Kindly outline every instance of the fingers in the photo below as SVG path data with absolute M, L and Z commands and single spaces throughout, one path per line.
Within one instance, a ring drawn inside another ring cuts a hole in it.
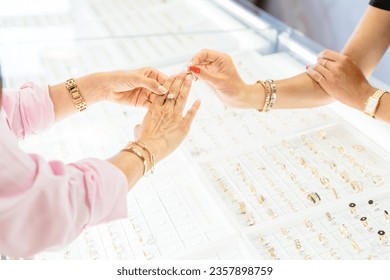
M 145 77 L 140 80 L 139 85 L 141 87 L 143 87 L 155 94 L 163 96 L 161 95 L 163 95 L 167 93 L 168 91 L 164 86 L 160 85 L 160 83 L 156 80 L 151 78 Z
M 207 82 L 209 82 L 213 84 L 218 80 L 218 74 L 214 72 L 212 72 L 208 70 L 203 67 L 201 68 L 197 66 L 191 66 L 188 68 L 195 77 L 196 77 Z
M 175 111 L 181 113 L 182 113 L 186 104 L 188 98 L 192 83 L 192 79 L 191 75 L 186 75 L 185 78 L 184 82 L 181 89 L 180 93 L 176 100 Z
M 176 78 L 175 76 L 172 76 L 168 78 L 162 86 L 166 89 L 167 89 L 167 91 L 166 93 L 168 93 L 170 89 Z M 161 105 L 165 104 L 166 98 L 167 97 L 166 94 L 165 94 L 161 97 L 156 98 L 153 102 L 153 104 L 158 104 L 159 106 L 163 106 Z
M 215 51 L 207 49 L 204 49 L 201 51 L 192 58 L 192 64 L 195 65 L 208 64 L 213 62 L 218 59 L 225 54 Z
M 172 84 L 169 89 L 169 93 L 167 94 L 165 102 L 163 103 L 163 107 L 167 107 L 174 108 L 177 99 L 180 93 L 183 82 L 185 78 L 185 75 L 180 75 L 176 77 L 175 78 Z
M 323 75 L 313 67 L 309 67 L 306 71 L 307 74 L 315 81 L 321 85 L 321 83 L 325 80 Z
M 200 99 L 196 100 L 192 106 L 187 112 L 184 118 L 185 126 L 185 128 L 188 130 L 190 128 L 193 121 L 200 107 L 201 103 Z
M 318 55 L 318 59 L 326 59 L 332 61 L 336 61 L 345 56 L 337 52 L 330 50 L 324 50 Z

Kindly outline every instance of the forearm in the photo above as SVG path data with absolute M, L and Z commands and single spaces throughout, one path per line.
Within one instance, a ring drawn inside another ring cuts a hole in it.
M 126 176 L 128 183 L 128 190 L 130 191 L 135 184 L 136 184 L 138 180 L 142 178 L 144 171 L 144 165 L 141 159 L 137 155 L 127 152 L 122 151 L 112 158 L 109 161 L 121 171 Z M 151 166 L 149 161 L 145 158 L 147 161 L 147 166 Z
M 390 12 L 369 6 L 361 21 L 357 27 L 354 33 L 349 40 L 343 50 L 342 53 L 349 57 L 359 65 L 366 77 L 370 76 L 376 66 L 388 48 L 390 43 Z
M 53 86 L 49 86 L 49 94 L 53 104 L 55 117 L 55 121 L 59 121 L 73 114 L 78 112 L 78 111 L 68 91 L 64 82 Z M 80 93 L 84 99 L 88 107 L 102 100 L 104 98 L 99 95 L 100 91 L 96 89 L 96 83 L 95 81 L 98 74 L 93 74 L 76 79 L 76 83 L 78 87 Z
M 272 109 L 308 108 L 322 106 L 328 104 L 335 100 L 327 94 L 322 88 L 305 73 L 298 74 L 300 75 L 281 80 L 275 80 L 275 83 L 277 91 L 277 99 Z M 254 85 L 246 85 L 246 89 L 249 97 L 247 101 L 251 104 L 248 108 L 261 109 L 265 101 L 265 96 L 266 94 L 264 88 L 258 83 Z

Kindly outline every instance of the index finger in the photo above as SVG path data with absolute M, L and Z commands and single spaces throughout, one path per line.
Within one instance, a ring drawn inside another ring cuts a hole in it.
M 337 52 L 330 50 L 324 50 L 318 55 L 318 59 L 326 59 L 332 61 L 336 61 L 343 55 Z
M 168 77 L 168 76 L 161 72 L 156 69 L 152 68 L 148 68 L 147 71 L 147 77 L 155 79 L 156 81 L 162 85 L 163 84 L 167 81 Z
M 193 65 L 205 64 L 209 64 L 215 61 L 223 55 L 223 53 L 207 49 L 204 49 L 201 51 L 193 57 L 191 62 L 192 62 Z

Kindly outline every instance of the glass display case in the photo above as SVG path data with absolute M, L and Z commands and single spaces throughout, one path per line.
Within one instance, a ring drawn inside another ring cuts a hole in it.
M 271 111 L 267 113 L 225 108 L 205 84 L 196 81 L 193 85 L 189 103 L 198 98 L 202 99 L 202 106 L 187 138 L 180 148 L 157 166 L 155 174 L 143 178 L 128 195 L 128 218 L 89 228 L 67 247 L 36 255 L 35 259 L 327 259 L 390 259 L 390 188 L 390 143 L 390 127 L 337 103 L 320 108 Z M 224 0 L 198 1 L 176 0 L 77 0 L 40 1 L 35 8 L 17 9 L 19 1 L 8 5 L 0 14 L 0 58 L 6 87 L 18 87 L 28 81 L 44 84 L 64 81 L 70 77 L 93 72 L 153 66 L 168 74 L 177 73 L 185 67 L 195 53 L 204 48 L 214 49 L 230 53 L 244 81 L 253 83 L 261 79 L 280 79 L 304 72 L 306 64 L 314 62 L 321 47 L 247 2 Z M 70 162 L 88 157 L 109 158 L 133 139 L 132 128 L 142 120 L 146 110 L 106 103 L 102 103 L 57 124 L 49 131 L 21 142 L 20 146 L 27 152 L 39 153 L 49 160 L 55 159 Z M 386 85 L 372 78 L 372 83 L 387 89 Z

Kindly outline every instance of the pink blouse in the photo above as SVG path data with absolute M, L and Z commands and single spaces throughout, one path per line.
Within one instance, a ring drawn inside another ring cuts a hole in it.
M 71 164 L 66 165 L 57 160 L 48 162 L 38 155 L 25 153 L 18 147 L 17 138 L 21 139 L 30 134 L 36 134 L 52 125 L 54 118 L 53 105 L 49 96 L 48 87 L 41 87 L 28 83 L 21 87 L 20 91 L 3 91 L 3 96 L 0 120 L 0 254 L 16 257 L 29 257 L 43 250 L 60 248 L 66 245 L 78 236 L 86 227 L 126 217 L 127 213 L 126 201 L 127 189 L 127 180 L 124 174 L 109 162 L 97 159 L 87 159 Z

